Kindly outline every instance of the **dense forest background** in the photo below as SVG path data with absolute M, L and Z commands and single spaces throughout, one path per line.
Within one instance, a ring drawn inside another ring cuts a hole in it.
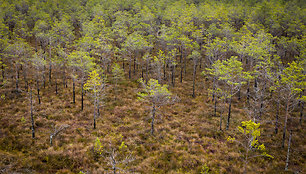
M 305 32 L 306 14 L 305 2 L 301 0 L 164 0 L 1 0 L 0 8 L 0 173 L 244 173 L 305 173 L 306 145 L 304 122 L 306 48 Z

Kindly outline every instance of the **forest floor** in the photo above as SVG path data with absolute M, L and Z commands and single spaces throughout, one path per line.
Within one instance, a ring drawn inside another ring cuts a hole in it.
M 243 105 L 246 98 L 243 92 L 240 102 L 235 96 L 232 111 L 232 116 L 229 130 L 225 130 L 228 104 L 219 104 L 217 117 L 214 116 L 213 102 L 206 89 L 209 85 L 200 75 L 197 79 L 196 98 L 192 98 L 192 76 L 188 76 L 181 84 L 177 78 L 175 87 L 168 87 L 177 98 L 176 102 L 162 107 L 158 110 L 154 137 L 150 133 L 150 122 L 151 106 L 137 99 L 137 93 L 141 89 L 136 77 L 132 80 L 124 80 L 114 91 L 114 85 L 110 80 L 107 94 L 100 112 L 100 116 L 97 120 L 97 129 L 93 129 L 93 107 L 89 98 L 85 96 L 83 112 L 81 109 L 81 87 L 77 85 L 76 103 L 72 103 L 72 81 L 68 80 L 68 88 L 59 83 L 57 96 L 55 92 L 55 84 L 47 83 L 46 88 L 41 88 L 42 103 L 38 105 L 35 88 L 33 88 L 34 113 L 36 137 L 32 140 L 31 133 L 31 124 L 29 99 L 26 93 L 15 93 L 13 80 L 0 89 L 0 93 L 6 95 L 0 101 L 0 173 L 77 173 L 81 171 L 85 173 L 108 173 L 112 171 L 105 155 L 95 156 L 94 147 L 97 136 L 101 141 L 102 145 L 106 146 L 112 136 L 122 135 L 124 141 L 133 157 L 133 161 L 128 164 L 125 173 L 200 173 L 206 169 L 211 173 L 243 173 L 243 161 L 238 144 L 226 142 L 229 135 L 238 139 L 242 137 L 238 132 L 237 127 L 243 121 L 249 120 Z M 259 141 L 265 144 L 268 154 L 273 155 L 273 159 L 263 157 L 253 158 L 248 165 L 248 173 L 284 173 L 287 148 L 287 141 L 285 147 L 281 149 L 282 128 L 281 124 L 278 135 L 274 134 L 274 122 L 270 119 L 274 117 L 273 104 L 271 102 L 263 118 L 270 118 L 260 126 L 262 131 Z M 305 133 L 304 129 L 297 129 L 292 138 L 292 146 L 288 173 L 305 173 L 306 145 Z M 53 140 L 53 146 L 50 145 L 50 134 L 61 125 L 70 126 L 58 134 Z M 219 110 L 223 110 L 222 130 L 219 130 Z M 25 84 L 20 83 L 21 90 Z M 283 112 L 280 119 L 284 119 Z

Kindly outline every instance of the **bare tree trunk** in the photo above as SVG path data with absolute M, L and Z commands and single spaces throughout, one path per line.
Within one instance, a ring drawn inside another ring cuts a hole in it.
M 56 96 L 58 94 L 58 90 L 57 79 L 55 79 L 55 83 L 56 87 L 55 85 L 56 89 Z
M 35 134 L 34 123 L 33 108 L 32 95 L 32 90 L 30 87 L 30 109 L 31 123 L 32 137 L 33 138 L 35 138 Z
M 286 108 L 285 119 L 283 131 L 282 148 L 283 147 L 284 148 L 285 141 L 286 135 L 286 131 L 288 119 L 289 111 L 289 98 L 286 103 Z
M 43 73 L 43 86 L 45 90 L 45 88 L 46 80 L 44 72 Z
M 292 131 L 291 129 L 288 143 L 288 147 L 286 160 L 285 171 L 289 170 L 288 169 L 289 161 L 290 151 L 292 136 Z
M 155 116 L 156 108 L 155 104 L 153 104 L 152 115 L 151 128 L 151 135 L 154 135 L 154 126 Z
M 144 79 L 144 68 L 142 63 L 141 66 L 141 78 Z
M 215 98 L 214 103 L 214 115 L 216 118 L 217 114 L 217 98 Z
M 149 78 L 148 75 L 148 70 L 149 62 L 150 61 L 146 60 L 146 83 L 147 83 Z
M 195 87 L 196 73 L 196 69 L 197 65 L 195 62 L 194 66 L 193 75 L 193 92 L 192 96 L 194 99 L 195 95 Z
M 52 84 L 52 80 L 51 82 L 52 74 L 51 76 L 52 70 L 52 64 L 50 59 L 49 66 L 49 82 L 51 86 Z
M 212 100 L 213 102 L 215 99 L 215 95 L 216 81 L 216 77 L 213 77 L 213 87 Z
M 129 79 L 131 79 L 131 59 L 133 58 L 130 58 L 129 65 Z
M 19 71 L 17 63 L 16 63 L 15 67 L 16 73 L 16 91 L 20 90 L 19 89 Z
M 133 68 L 133 73 L 135 76 L 136 70 L 136 56 L 134 56 L 133 63 L 134 63 L 133 66 L 134 70 Z
M 181 70 L 180 75 L 181 73 L 180 79 L 181 84 L 182 83 L 183 77 L 183 64 L 181 64 Z
M 27 75 L 27 71 L 26 66 L 24 66 L 23 73 L 25 84 L 25 90 L 28 91 L 28 84 Z
M 84 87 L 83 82 L 83 81 L 82 79 L 81 86 L 82 84 L 81 89 L 81 109 L 83 112 L 84 104 L 84 90 L 83 85 Z
M 280 106 L 280 102 L 278 99 L 277 104 L 276 116 L 275 127 L 275 134 L 279 133 L 278 132 L 278 122 L 279 118 Z
M 172 65 L 172 84 L 174 88 L 175 86 L 175 65 Z
M 187 60 L 186 56 L 184 56 L 184 74 L 186 77 L 186 68 Z
M 75 103 L 75 79 L 73 77 L 73 103 Z
M 183 76 L 183 66 L 182 62 L 183 54 L 183 49 L 181 45 L 181 54 L 180 58 L 181 70 L 181 74 L 180 81 L 182 84 Z
M 248 80 L 247 85 L 248 85 L 247 92 L 247 104 L 249 108 L 250 106 L 250 83 Z
M 122 65 L 124 71 L 125 69 L 125 62 L 123 58 Z
M 52 70 L 52 63 L 51 58 L 52 60 L 51 51 L 51 37 L 48 39 L 50 39 L 49 48 L 49 54 L 50 58 L 49 67 L 49 81 L 50 85 L 52 85 L 51 78 L 53 77 L 51 76 Z
M 4 81 L 5 75 L 4 65 L 2 65 L 2 81 Z
M 68 88 L 67 87 L 66 83 L 67 85 L 66 81 L 66 78 L 65 67 L 63 67 L 63 87 L 64 87 Z
M 230 129 L 229 128 L 229 125 L 231 113 L 231 109 L 232 97 L 232 89 L 230 94 L 231 96 L 229 101 L 229 105 L 228 116 L 226 130 Z
M 246 174 L 247 172 L 248 159 L 248 155 L 249 151 L 248 153 L 249 149 L 248 147 L 246 150 L 246 154 L 244 162 L 244 168 L 243 166 L 244 170 L 243 168 L 243 174 Z
M 163 78 L 165 81 L 166 77 L 166 63 L 164 63 L 163 70 L 163 74 L 164 76 Z
M 38 103 L 41 104 L 40 92 L 39 81 L 37 76 L 36 84 L 37 82 L 36 86 L 37 84 L 37 91 Z
M 300 126 L 302 126 L 303 118 L 304 103 L 304 101 L 301 101 L 300 99 L 299 103 L 300 109 L 300 117 L 299 122 Z M 300 96 L 301 98 L 304 91 L 302 92 L 301 92 Z
M 222 130 L 222 110 L 220 113 L 220 130 Z
M 94 101 L 95 99 L 94 104 L 94 129 L 96 129 L 96 104 L 97 102 L 96 95 L 95 93 L 95 97 Z

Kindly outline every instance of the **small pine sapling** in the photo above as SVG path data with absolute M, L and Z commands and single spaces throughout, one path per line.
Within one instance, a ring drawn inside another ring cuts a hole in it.
M 154 132 L 154 126 L 155 116 L 157 109 L 164 105 L 170 104 L 171 103 L 175 101 L 175 98 L 171 97 L 172 95 L 170 91 L 168 90 L 168 86 L 166 85 L 162 85 L 158 83 L 158 80 L 152 79 L 149 80 L 148 84 L 146 84 L 141 78 L 139 81 L 143 87 L 143 91 L 142 92 L 138 92 L 138 99 L 149 103 L 152 105 L 151 127 L 151 133 L 153 136 Z
M 122 68 L 116 63 L 113 66 L 112 71 L 114 82 L 114 86 L 115 100 L 117 99 L 116 95 L 118 94 L 115 92 L 117 92 L 118 84 L 120 81 L 124 79 L 124 72 Z
M 94 71 L 90 72 L 89 77 L 84 85 L 84 89 L 87 91 L 89 91 L 93 100 L 94 106 L 94 130 L 96 127 L 96 120 L 98 113 L 99 108 L 99 104 L 102 100 L 104 98 L 106 86 L 106 80 L 104 76 L 101 77 L 97 71 L 98 70 L 92 70 Z M 102 73 L 101 73 L 102 75 L 104 74 Z
M 128 164 L 134 161 L 133 155 L 132 154 L 129 149 L 129 148 L 126 143 L 123 139 L 123 136 L 120 134 L 118 134 L 111 133 L 107 135 L 102 139 L 97 138 L 95 141 L 94 147 L 93 148 L 96 160 L 98 160 L 101 156 L 105 164 L 106 167 L 111 169 L 111 173 L 115 174 L 119 172 L 119 173 L 123 172 L 123 173 L 127 172 L 128 166 Z
M 260 123 L 255 123 L 255 122 L 251 120 L 249 121 L 242 121 L 242 126 L 238 126 L 238 131 L 244 135 L 242 140 L 237 140 L 234 138 L 230 136 L 228 137 L 227 141 L 231 142 L 231 143 L 235 142 L 239 144 L 243 149 L 242 153 L 243 155 L 244 166 L 244 170 L 243 174 L 247 172 L 247 166 L 250 159 L 257 157 L 265 157 L 272 158 L 274 157 L 266 153 L 266 149 L 264 144 L 260 144 L 258 141 L 259 137 L 261 136 L 261 132 L 259 128 L 260 127 Z

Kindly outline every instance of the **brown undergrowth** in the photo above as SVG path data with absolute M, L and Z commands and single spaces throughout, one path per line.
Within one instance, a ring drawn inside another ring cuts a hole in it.
M 150 135 L 150 106 L 137 100 L 137 93 L 140 87 L 136 80 L 121 82 L 115 91 L 110 80 L 108 91 L 97 122 L 97 129 L 93 129 L 93 107 L 89 98 L 85 96 L 83 112 L 81 109 L 80 87 L 77 86 L 76 104 L 72 103 L 72 89 L 70 80 L 66 89 L 62 84 L 58 86 L 59 95 L 55 95 L 54 86 L 49 84 L 42 90 L 42 103 L 38 104 L 36 96 L 34 94 L 34 108 L 36 139 L 31 138 L 29 102 L 25 93 L 14 93 L 12 88 L 2 88 L 0 93 L 6 95 L 6 99 L 0 99 L 0 173 L 77 173 L 81 171 L 85 173 L 106 173 L 111 171 L 106 156 L 101 155 L 95 156 L 93 149 L 97 137 L 101 140 L 102 146 L 107 146 L 107 135 L 114 134 L 122 135 L 122 139 L 127 146 L 134 160 L 128 164 L 125 173 L 200 173 L 204 165 L 208 167 L 210 173 L 242 173 L 242 158 L 237 145 L 227 143 L 226 139 L 229 135 L 237 136 L 237 126 L 244 120 L 248 120 L 243 103 L 245 95 L 240 102 L 235 98 L 232 117 L 229 131 L 225 130 L 227 104 L 220 104 L 219 109 L 224 109 L 222 130 L 219 130 L 219 117 L 213 117 L 213 104 L 206 88 L 209 84 L 198 77 L 196 97 L 191 97 L 192 87 L 189 76 L 181 84 L 177 78 L 176 88 L 170 87 L 170 91 L 177 96 L 177 101 L 173 104 L 160 108 L 157 114 L 156 129 L 155 136 Z M 248 169 L 249 173 L 282 173 L 285 165 L 286 148 L 281 149 L 281 133 L 274 135 L 274 122 L 268 122 L 262 125 L 263 132 L 261 141 L 265 144 L 270 155 L 275 156 L 273 160 L 265 158 L 255 158 L 250 161 Z M 291 166 L 292 171 L 305 172 L 305 131 L 302 129 L 293 135 Z M 54 129 L 64 124 L 70 126 L 55 137 L 51 147 L 49 138 Z M 273 108 L 266 115 L 267 119 L 273 117 Z

